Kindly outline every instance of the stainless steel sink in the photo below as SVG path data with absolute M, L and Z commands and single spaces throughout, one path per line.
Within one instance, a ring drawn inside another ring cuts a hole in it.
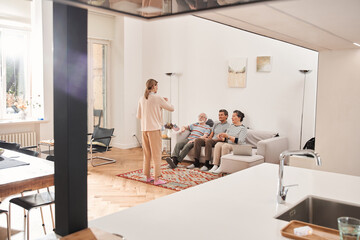
M 332 200 L 320 198 L 313 196 L 308 196 L 308 197 L 290 209 L 275 218 L 286 221 L 297 220 L 318 225 L 334 229 L 338 229 L 337 222 L 337 218 L 343 216 L 353 217 L 360 219 L 360 205 L 353 205 Z

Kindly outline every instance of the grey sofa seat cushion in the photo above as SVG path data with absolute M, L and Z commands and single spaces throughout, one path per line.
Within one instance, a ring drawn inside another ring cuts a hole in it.
M 264 131 L 248 129 L 247 133 L 246 142 L 247 143 L 253 147 L 253 148 L 257 148 L 257 144 L 259 141 L 275 137 L 277 134 L 276 132 L 268 131 Z

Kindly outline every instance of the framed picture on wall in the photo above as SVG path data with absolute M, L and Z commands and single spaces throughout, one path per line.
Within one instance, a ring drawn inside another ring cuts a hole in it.
M 257 59 L 256 66 L 257 72 L 271 72 L 271 56 L 258 56 Z
M 246 87 L 246 83 L 247 63 L 247 59 L 248 58 L 244 57 L 242 58 L 238 58 L 230 60 L 229 59 L 228 66 L 228 87 L 233 88 L 244 88 Z

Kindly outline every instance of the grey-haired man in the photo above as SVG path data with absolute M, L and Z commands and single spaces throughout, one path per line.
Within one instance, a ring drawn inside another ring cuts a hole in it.
M 190 130 L 190 135 L 185 139 L 177 143 L 170 158 L 168 158 L 164 159 L 168 162 L 170 168 L 176 168 L 178 163 L 182 161 L 191 149 L 193 148 L 195 140 L 198 138 L 207 138 L 211 131 L 211 127 L 206 124 L 207 120 L 207 116 L 205 113 L 201 113 L 198 117 L 198 122 L 181 128 L 181 132 L 184 132 L 186 130 Z

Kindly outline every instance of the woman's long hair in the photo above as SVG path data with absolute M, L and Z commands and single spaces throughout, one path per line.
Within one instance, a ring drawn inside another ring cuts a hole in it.
M 157 81 L 153 79 L 149 79 L 148 81 L 147 79 L 146 85 L 146 89 L 144 95 L 145 98 L 148 99 L 148 97 L 153 87 L 157 85 L 158 82 Z

